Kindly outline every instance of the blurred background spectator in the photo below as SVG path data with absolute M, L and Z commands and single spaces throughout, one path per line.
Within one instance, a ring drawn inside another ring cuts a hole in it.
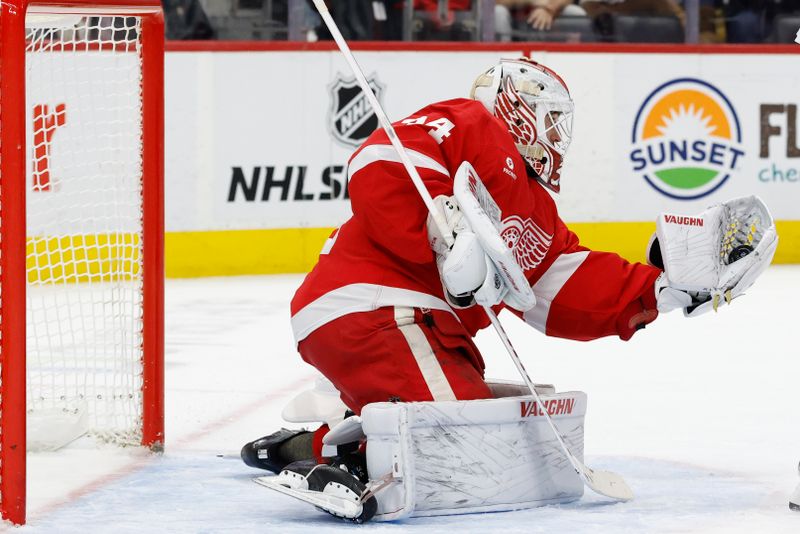
M 456 41 L 477 40 L 477 24 L 473 10 L 473 3 L 469 0 L 451 0 L 447 2 L 441 2 L 437 0 L 413 0 L 413 11 L 410 16 L 408 11 L 404 11 L 404 24 L 411 24 L 410 33 L 407 29 L 405 36 L 415 40 L 451 40 Z M 405 2 L 401 2 L 403 8 L 406 9 Z M 480 2 L 474 1 L 476 6 Z
M 800 0 L 325 0 L 331 13 L 347 40 L 424 40 L 457 41 L 473 40 L 592 42 L 598 41 L 621 42 L 792 43 L 800 25 Z M 331 38 L 310 0 L 163 0 L 168 39 L 284 40 L 312 41 Z
M 579 7 L 571 0 L 496 0 L 495 13 L 495 26 L 499 41 L 510 41 L 513 31 L 518 25 L 514 21 L 522 18 L 532 29 L 540 31 L 548 31 L 552 29 L 554 20 L 563 13 L 568 16 L 582 16 L 586 14 L 584 10 Z
M 362 0 L 334 0 L 327 2 L 329 10 L 344 38 L 348 40 L 373 40 L 375 19 L 373 2 Z M 319 39 L 329 40 L 333 38 L 320 18 L 315 31 Z
M 172 40 L 195 40 L 212 39 L 216 36 L 214 30 L 199 0 L 162 0 L 162 5 L 164 12 L 166 31 L 166 38 Z
M 793 36 L 800 26 L 800 2 L 793 0 L 725 0 L 716 2 L 720 15 L 724 18 L 725 34 L 725 42 L 736 43 L 757 43 L 766 41 L 781 42 L 791 42 L 784 28 L 778 28 L 776 24 L 783 20 L 787 22 Z
M 606 41 L 661 42 L 679 42 L 683 40 L 683 29 L 685 25 L 685 16 L 683 10 L 676 0 L 581 0 L 580 4 L 594 23 L 595 30 L 601 40 Z
M 372 0 L 372 5 L 377 24 L 377 33 L 381 38 L 389 40 L 431 40 L 452 41 L 477 40 L 473 9 L 481 2 L 469 0 L 414 0 L 408 5 L 405 0 Z

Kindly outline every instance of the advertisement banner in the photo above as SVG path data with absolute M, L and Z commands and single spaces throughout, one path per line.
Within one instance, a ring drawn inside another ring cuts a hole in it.
M 645 221 L 662 211 L 698 212 L 709 205 L 735 197 L 755 194 L 764 199 L 776 219 L 800 220 L 800 165 L 797 132 L 797 109 L 800 72 L 794 55 L 712 54 L 549 54 L 548 62 L 568 79 L 576 101 L 575 137 L 564 179 L 565 218 L 581 221 Z M 593 199 L 591 204 L 580 198 L 586 195 Z
M 786 54 L 532 52 L 534 57 L 562 74 L 575 100 L 574 138 L 565 165 L 558 204 L 563 220 L 604 237 L 597 224 L 625 232 L 639 239 L 652 231 L 652 222 L 663 210 L 692 215 L 715 203 L 743 195 L 760 195 L 779 221 L 800 221 L 800 149 L 797 133 L 800 74 L 795 56 Z M 346 171 L 347 159 L 378 123 L 376 118 L 339 51 L 253 51 L 249 52 L 185 52 L 166 55 L 166 224 L 175 239 L 188 232 L 314 229 L 314 238 L 301 246 L 314 252 L 329 231 L 350 216 Z M 390 119 L 399 121 L 430 102 L 467 96 L 475 77 L 504 57 L 518 57 L 522 50 L 422 51 L 357 51 L 357 59 Z M 621 248 L 636 247 L 635 259 L 644 244 L 622 243 Z M 291 241 L 272 246 L 279 256 Z M 314 263 L 314 253 L 303 262 L 303 270 Z

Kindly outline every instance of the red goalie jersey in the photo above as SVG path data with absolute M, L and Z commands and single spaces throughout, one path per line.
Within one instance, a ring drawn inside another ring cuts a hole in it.
M 463 161 L 470 161 L 502 211 L 502 236 L 512 249 L 537 297 L 536 307 L 521 315 L 526 322 L 548 335 L 584 341 L 613 334 L 628 340 L 637 329 L 654 320 L 657 315 L 653 283 L 661 271 L 646 265 L 629 263 L 616 254 L 587 250 L 561 220 L 551 195 L 534 179 L 528 178 L 523 160 L 504 125 L 475 100 L 458 99 L 433 104 L 395 124 L 396 131 L 432 197 L 452 195 L 453 175 Z M 455 314 L 470 336 L 490 322 L 479 306 L 454 310 L 447 304 L 427 232 L 428 212 L 382 128 L 371 135 L 350 160 L 348 170 L 353 216 L 329 237 L 318 263 L 298 290 L 291 304 L 292 324 L 297 343 L 321 326 L 345 315 L 391 306 L 444 310 Z

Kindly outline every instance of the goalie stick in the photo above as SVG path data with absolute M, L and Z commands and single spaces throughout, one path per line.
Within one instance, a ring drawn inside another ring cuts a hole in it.
M 800 512 L 800 483 L 794 491 L 789 501 L 789 507 L 791 510 Z M 800 464 L 798 464 L 798 471 L 800 474 Z
M 440 233 L 444 238 L 448 247 L 452 247 L 454 239 L 416 169 L 412 163 L 387 116 L 368 83 L 362 71 L 327 8 L 323 0 L 313 0 L 314 4 L 353 72 L 363 92 L 367 98 L 381 125 L 409 175 L 422 200 L 430 213 Z M 588 488 L 597 493 L 615 500 L 626 501 L 633 498 L 633 493 L 622 477 L 609 471 L 596 471 L 589 468 L 570 452 L 563 437 L 556 427 L 536 392 L 533 383 L 498 319 L 489 306 L 482 306 L 486 313 L 543 414 L 554 433 L 563 452 L 576 472 Z

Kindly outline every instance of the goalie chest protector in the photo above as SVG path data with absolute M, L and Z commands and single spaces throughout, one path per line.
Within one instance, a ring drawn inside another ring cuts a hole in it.
M 532 396 L 518 396 L 505 398 L 465 401 L 369 404 L 362 410 L 363 430 L 367 437 L 367 462 L 371 481 L 393 480 L 377 492 L 378 510 L 374 520 L 394 520 L 412 516 L 426 516 L 514 510 L 577 500 L 583 495 L 584 485 L 562 452 L 557 441 Z M 555 424 L 565 438 L 569 448 L 576 457 L 583 460 L 584 422 L 587 399 L 583 391 L 540 395 Z

